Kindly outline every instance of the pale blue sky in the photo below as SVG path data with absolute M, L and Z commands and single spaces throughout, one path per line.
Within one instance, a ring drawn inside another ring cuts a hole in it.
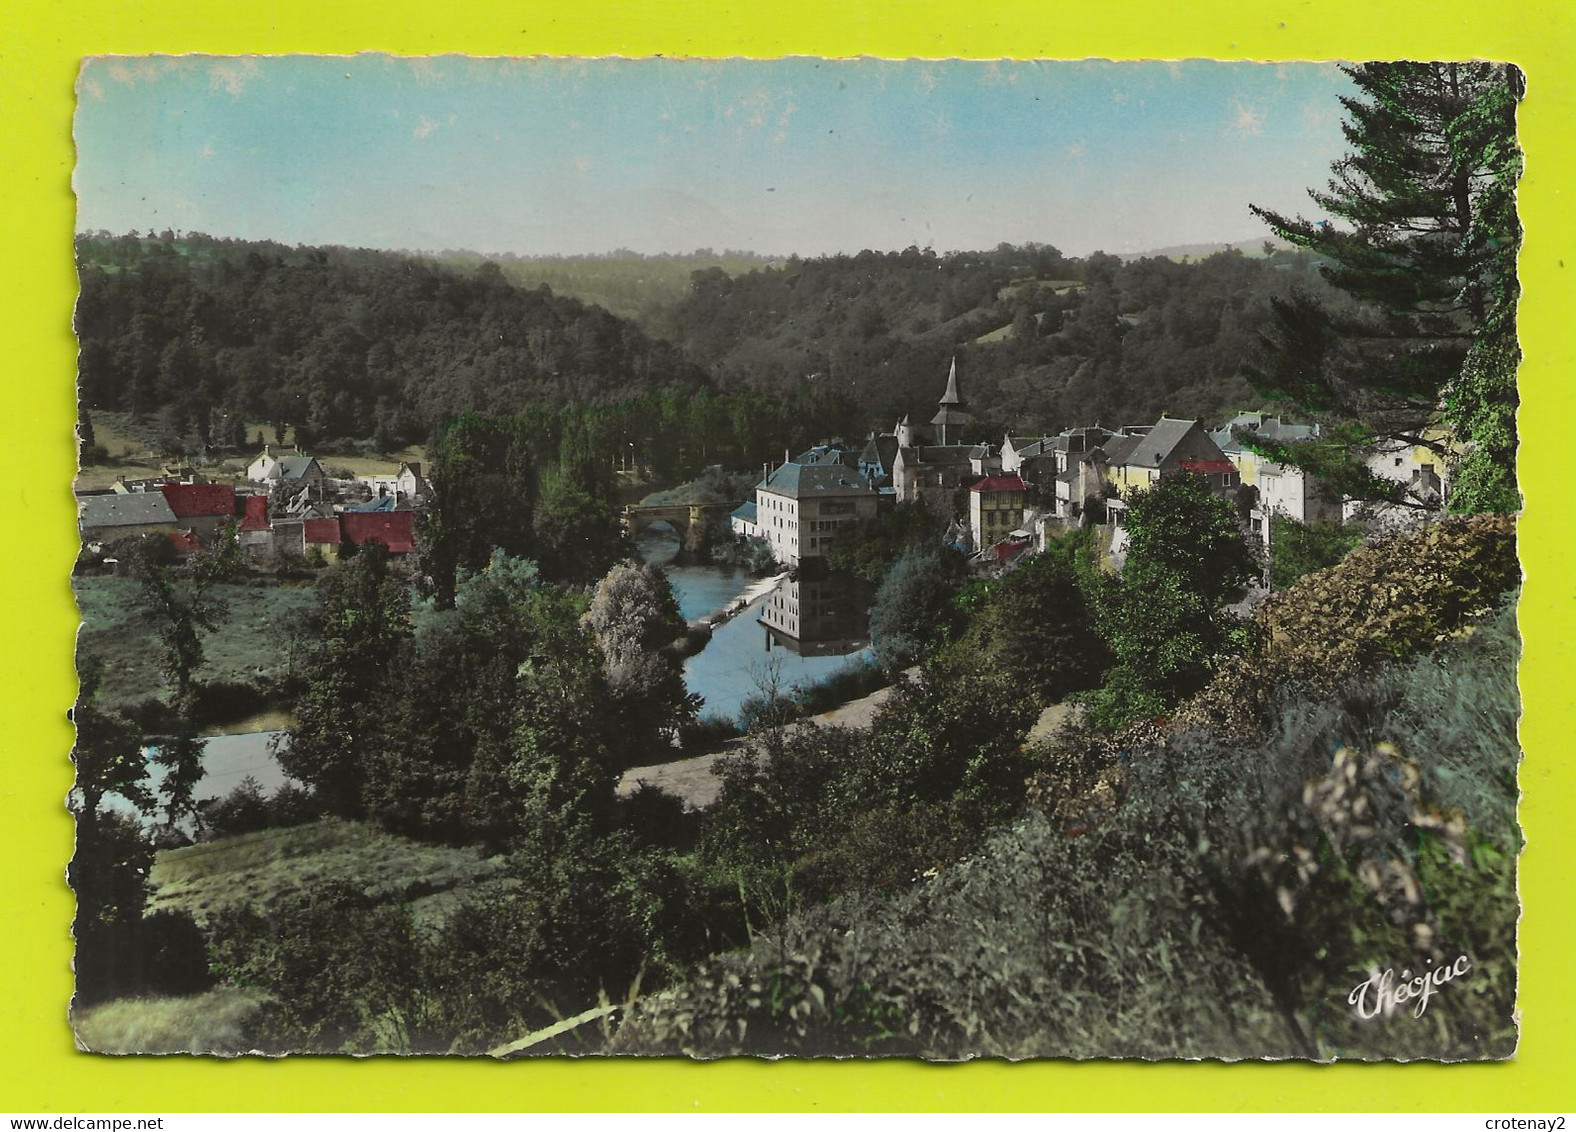
M 647 253 L 733 248 L 780 254 L 930 247 L 942 251 L 1036 241 L 1079 255 L 1262 236 L 1247 203 L 1307 213 L 1306 188 L 1326 183 L 1331 161 L 1343 153 L 1338 98 L 1353 88 L 1334 66 L 1313 64 L 929 62 L 421 59 L 365 56 L 226 59 L 207 57 L 100 58 L 82 67 L 76 125 L 80 230 L 171 228 L 296 243 L 566 255 L 627 247 Z

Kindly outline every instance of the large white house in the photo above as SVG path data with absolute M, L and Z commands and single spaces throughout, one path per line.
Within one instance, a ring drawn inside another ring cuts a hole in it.
M 808 465 L 785 461 L 757 485 L 753 533 L 767 540 L 777 561 L 787 565 L 796 565 L 805 560 L 821 558 L 842 527 L 876 517 L 879 493 L 858 469 L 842 465 Z

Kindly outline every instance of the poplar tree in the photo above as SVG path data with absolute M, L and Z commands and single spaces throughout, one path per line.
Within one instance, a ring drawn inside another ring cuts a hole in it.
M 1514 66 L 1479 62 L 1390 62 L 1344 68 L 1359 92 L 1340 100 L 1348 115 L 1342 127 L 1351 151 L 1334 163 L 1328 187 L 1308 194 L 1325 215 L 1318 219 L 1292 218 L 1253 205 L 1249 208 L 1283 239 L 1325 258 L 1320 270 L 1345 301 L 1321 304 L 1303 295 L 1272 301 L 1274 316 L 1260 367 L 1248 374 L 1265 395 L 1294 402 L 1326 422 L 1325 437 L 1318 443 L 1261 447 L 1272 458 L 1316 470 L 1335 488 L 1353 496 L 1427 507 L 1432 503 L 1368 472 L 1356 454 L 1365 448 L 1415 445 L 1433 449 L 1452 470 L 1451 509 L 1512 511 L 1520 507 L 1514 479 L 1517 344 L 1514 313 L 1519 292 L 1515 263 L 1521 232 L 1513 198 L 1522 160 L 1515 138 L 1515 109 L 1524 85 Z M 1452 436 L 1442 440 L 1433 428 L 1441 423 Z

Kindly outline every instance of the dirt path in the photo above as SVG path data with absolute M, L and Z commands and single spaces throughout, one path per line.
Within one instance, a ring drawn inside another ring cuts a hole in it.
M 688 809 L 701 809 L 713 803 L 720 793 L 721 780 L 711 769 L 719 759 L 747 751 L 752 743 L 748 736 L 729 741 L 718 751 L 671 762 L 629 769 L 624 772 L 617 789 L 620 795 L 630 795 L 640 784 L 645 783 L 681 798 Z M 802 727 L 809 723 L 821 726 L 838 726 L 861 730 L 870 728 L 877 711 L 895 689 L 889 686 L 827 712 L 789 726 Z M 918 668 L 906 672 L 909 677 L 917 676 Z

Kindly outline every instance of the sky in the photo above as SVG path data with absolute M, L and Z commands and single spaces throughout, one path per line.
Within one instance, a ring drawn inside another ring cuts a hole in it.
M 76 187 L 79 231 L 179 230 L 287 243 L 540 255 L 737 249 L 778 256 L 929 247 L 940 252 L 1036 242 L 1079 256 L 1264 237 L 1247 203 L 1313 216 L 1306 189 L 1328 182 L 1331 162 L 1344 153 L 1339 97 L 1353 92 L 1351 81 L 1329 64 L 903 61 L 415 58 L 368 54 L 345 57 L 103 57 L 85 61 L 78 82 Z

